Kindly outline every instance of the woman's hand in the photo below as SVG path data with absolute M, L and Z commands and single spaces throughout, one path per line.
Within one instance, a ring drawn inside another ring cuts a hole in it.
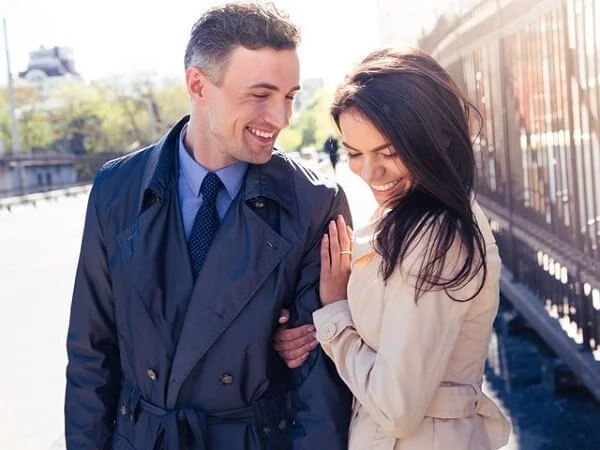
M 301 366 L 306 360 L 309 354 L 318 344 L 315 334 L 315 327 L 311 324 L 293 328 L 287 329 L 286 325 L 289 321 L 289 311 L 284 308 L 281 312 L 279 320 L 280 325 L 274 335 L 274 340 L 273 345 L 275 350 L 284 361 L 289 368 L 293 369 Z
M 328 228 L 328 232 L 323 236 L 321 244 L 321 267 L 319 291 L 322 305 L 327 305 L 337 301 L 347 299 L 347 287 L 351 269 L 352 247 L 352 229 L 346 223 L 343 216 L 339 215 L 335 221 L 331 221 Z

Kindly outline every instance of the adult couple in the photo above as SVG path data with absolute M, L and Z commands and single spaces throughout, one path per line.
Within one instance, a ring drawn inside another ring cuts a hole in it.
M 182 119 L 155 145 L 106 164 L 97 175 L 89 199 L 69 325 L 65 414 L 67 448 L 254 450 L 259 449 L 494 449 L 507 442 L 508 424 L 494 404 L 481 391 L 482 372 L 498 300 L 499 256 L 488 224 L 472 196 L 474 161 L 467 121 L 470 105 L 437 62 L 419 51 L 377 51 L 368 56 L 338 89 L 331 111 L 348 153 L 350 168 L 368 183 L 382 208 L 373 223 L 352 237 L 347 201 L 341 189 L 272 149 L 278 133 L 288 125 L 294 97 L 299 88 L 296 27 L 271 6 L 230 4 L 208 10 L 194 25 L 185 55 L 186 84 L 191 101 L 191 115 Z M 281 329 L 281 311 L 289 311 L 289 330 Z M 320 346 L 313 341 L 312 319 Z

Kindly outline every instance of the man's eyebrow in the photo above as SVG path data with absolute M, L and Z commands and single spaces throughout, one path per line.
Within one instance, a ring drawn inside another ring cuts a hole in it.
M 271 90 L 276 92 L 280 91 L 279 87 L 276 86 L 269 83 L 257 83 L 250 86 L 249 85 L 249 89 L 261 88 Z M 293 87 L 289 92 L 297 91 L 301 89 L 300 85 Z
M 385 149 L 391 145 L 389 143 L 385 143 L 372 149 L 369 151 L 374 152 L 379 151 Z M 342 141 L 343 146 L 347 148 L 358 152 L 362 152 L 362 151 L 355 148 Z

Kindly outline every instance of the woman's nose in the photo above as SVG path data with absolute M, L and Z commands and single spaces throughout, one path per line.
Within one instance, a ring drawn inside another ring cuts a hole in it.
M 361 178 L 367 182 L 373 182 L 380 178 L 386 170 L 382 166 L 375 161 L 370 161 L 365 161 L 361 169 L 361 173 L 360 174 Z

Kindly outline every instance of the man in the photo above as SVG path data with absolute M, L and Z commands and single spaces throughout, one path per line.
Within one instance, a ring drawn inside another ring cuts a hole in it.
M 289 371 L 272 349 L 272 335 L 283 307 L 291 309 L 291 326 L 311 323 L 311 312 L 318 307 L 319 244 L 329 220 L 340 214 L 350 216 L 344 193 L 272 149 L 278 133 L 288 125 L 299 76 L 296 46 L 299 40 L 297 28 L 272 7 L 230 4 L 207 11 L 194 25 L 185 55 L 186 83 L 191 102 L 191 116 L 183 118 L 157 144 L 106 164 L 97 175 L 90 196 L 69 324 L 66 402 L 65 406 L 67 448 L 258 450 L 262 449 L 346 449 L 351 397 L 320 349 L 312 350 L 300 368 Z

